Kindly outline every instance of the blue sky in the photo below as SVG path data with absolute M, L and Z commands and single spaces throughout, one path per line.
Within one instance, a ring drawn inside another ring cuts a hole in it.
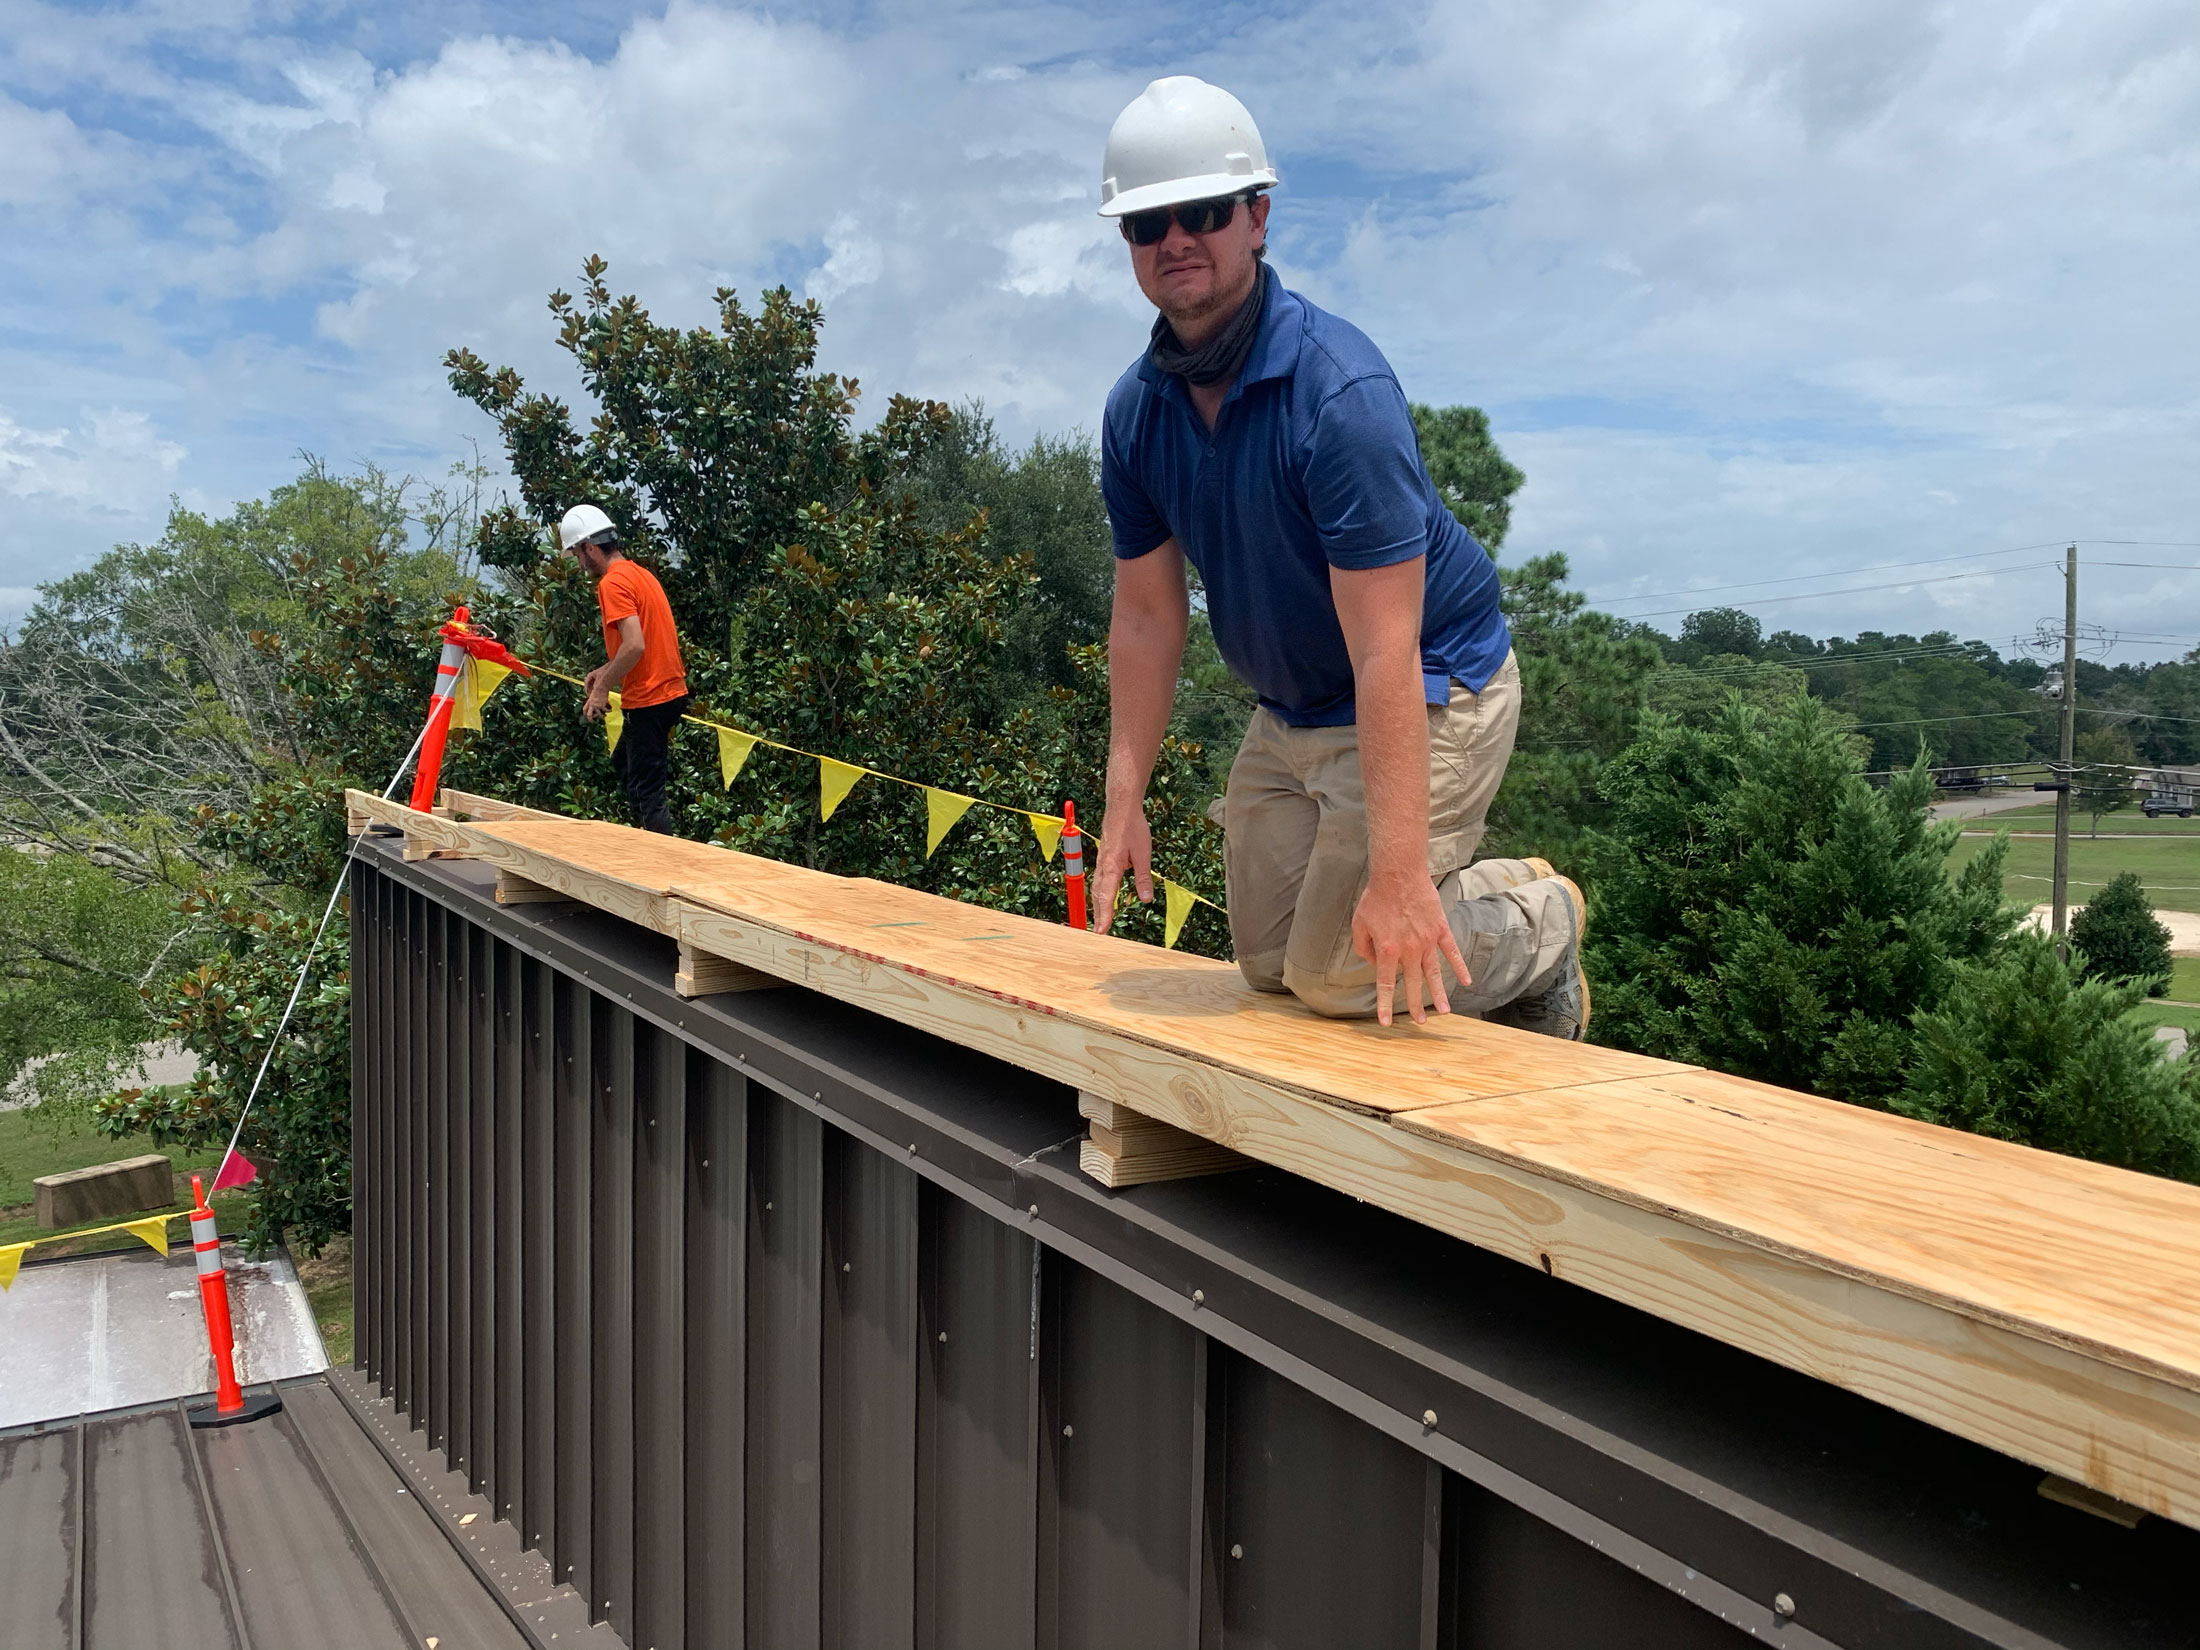
M 115 541 L 157 536 L 171 496 L 216 511 L 289 478 L 301 452 L 432 475 L 490 431 L 445 385 L 439 359 L 455 343 L 567 391 L 543 299 L 596 250 L 662 320 L 704 321 L 711 288 L 787 282 L 826 304 L 825 362 L 884 395 L 981 396 L 1010 437 L 1091 424 L 1149 318 L 1095 206 L 1100 148 L 1112 115 L 1154 75 L 1191 71 L 1232 87 L 1256 113 L 1283 178 L 1272 231 L 1285 278 L 1375 337 L 1416 399 L 1482 404 L 1527 477 L 1507 555 L 1566 550 L 1580 586 L 1624 612 L 1667 613 L 1713 587 L 1976 554 L 1994 576 L 1828 595 L 1901 576 L 1878 572 L 1733 591 L 1776 629 L 1946 628 L 2003 642 L 2061 607 L 2042 544 L 2161 540 L 2160 548 L 2086 546 L 2095 560 L 2200 561 L 2200 13 L 2188 0 L 2054 4 L 1801 0 L 1777 7 L 1637 0 L 1305 7 L 992 7 L 253 3 L 233 0 L 71 6 L 14 0 L 0 26 L 0 466 L 0 621 Z M 2116 657 L 2168 656 L 2200 641 L 2200 573 L 2102 566 L 2086 576 L 2085 617 L 2136 637 Z

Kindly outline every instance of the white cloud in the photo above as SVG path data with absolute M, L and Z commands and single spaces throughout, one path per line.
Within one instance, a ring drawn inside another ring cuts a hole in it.
M 2200 250 L 2200 19 L 2187 0 L 2133 0 L 2111 7 L 1599 0 L 1564 8 L 1443 0 L 1430 9 L 1239 18 L 1190 60 L 1150 55 L 1168 17 L 1055 10 L 880 12 L 860 27 L 679 1 L 584 54 L 548 14 L 536 36 L 461 34 L 397 53 L 307 37 L 244 3 L 210 28 L 170 6 L 89 13 L 32 6 L 0 31 L 0 96 L 0 149 L 26 157 L 0 185 L 0 373 L 16 423 L 3 448 L 89 552 L 113 532 L 114 500 L 155 495 L 67 489 L 102 440 L 77 407 L 142 407 L 143 470 L 230 497 L 282 480 L 300 447 L 429 471 L 484 422 L 442 383 L 442 350 L 463 343 L 565 394 L 574 388 L 541 306 L 597 250 L 662 321 L 706 323 L 712 289 L 786 283 L 829 304 L 825 361 L 882 392 L 985 396 L 1007 431 L 1094 423 L 1107 386 L 1140 346 L 1147 316 L 1092 198 L 1107 123 L 1150 74 L 1190 69 L 1233 84 L 1259 115 L 1286 182 L 1274 218 L 1279 268 L 1377 338 L 1417 398 L 1484 403 L 1528 476 L 1512 547 L 1569 550 L 1590 588 L 1665 589 L 2074 536 L 2200 539 L 2200 326 L 2188 287 Z M 2040 598 L 2018 579 L 1917 591 L 1993 633 L 2029 626 Z M 2098 599 L 2200 630 L 2200 577 L 2139 597 L 2104 573 Z M 1765 611 L 1811 629 L 1894 622 L 1872 596 Z
M 65 505 L 112 518 L 132 516 L 165 498 L 187 450 L 182 444 L 160 438 L 143 411 L 113 408 L 86 411 L 78 427 L 28 428 L 0 409 L 0 491 L 15 499 Z

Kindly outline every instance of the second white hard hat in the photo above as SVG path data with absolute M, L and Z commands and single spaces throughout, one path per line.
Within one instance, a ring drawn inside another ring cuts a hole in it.
M 580 504 L 568 509 L 559 523 L 559 541 L 562 550 L 570 550 L 577 544 L 603 533 L 615 531 L 613 522 L 601 508 L 590 504 Z
M 1103 168 L 1101 215 L 1114 216 L 1276 186 L 1279 178 L 1269 164 L 1261 134 L 1244 105 L 1231 93 L 1189 75 L 1154 80 L 1117 118 L 1108 137 Z

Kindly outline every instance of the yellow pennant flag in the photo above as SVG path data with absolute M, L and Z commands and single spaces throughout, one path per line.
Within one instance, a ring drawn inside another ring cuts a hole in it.
M 927 787 L 925 792 L 927 805 L 928 827 L 926 855 L 928 860 L 945 836 L 974 804 L 975 799 L 958 793 Z
M 821 819 L 829 820 L 837 808 L 868 770 L 822 756 L 817 758 L 820 772 L 820 797 Z
M 729 788 L 738 776 L 757 742 L 757 736 L 721 726 L 716 728 L 720 763 L 724 786 Z
M 0 1291 L 12 1287 L 23 1256 L 34 1244 L 27 1242 L 9 1246 L 0 1247 Z
M 506 678 L 512 674 L 510 667 L 481 659 L 469 658 L 461 674 L 454 698 L 451 723 L 452 728 L 482 731 L 482 708 Z
M 123 1229 L 142 1240 L 164 1257 L 169 1253 L 168 1230 L 169 1216 L 159 1216 L 125 1224 Z
M 1044 860 L 1052 861 L 1064 828 L 1064 821 L 1060 818 L 1033 812 L 1027 815 L 1042 850 Z
M 609 703 L 603 718 L 607 741 L 607 753 L 615 752 L 623 730 L 623 719 L 621 695 L 615 691 L 609 695 Z
M 1192 891 L 1165 878 L 1158 878 L 1162 885 L 1165 903 L 1165 949 L 1174 947 L 1197 899 Z

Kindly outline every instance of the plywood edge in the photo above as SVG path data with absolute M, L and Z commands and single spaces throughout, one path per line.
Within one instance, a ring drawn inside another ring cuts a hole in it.
M 1315 1103 L 1378 1118 L 1402 1115 L 1427 1107 L 1471 1103 L 1446 1096 L 1412 1104 L 1382 1105 L 1278 1079 L 1274 1074 L 1252 1070 L 1208 1054 L 1191 1055 L 1174 1042 L 1146 1037 L 1119 1025 L 1097 1023 L 1069 1008 L 1023 997 L 977 981 L 848 945 L 844 939 L 820 935 L 734 908 L 722 893 L 675 882 L 666 889 L 667 898 L 698 911 L 770 929 L 800 943 L 851 956 L 1002 1003 L 1019 1010 L 1061 1018 L 1108 1035 L 1125 1038 L 1176 1058 L 1196 1058 L 1205 1064 L 1232 1071 L 1266 1086 L 1294 1091 Z M 1588 1080 L 1595 1083 L 1619 1082 L 1696 1072 L 1704 1068 L 1646 1056 L 1624 1055 L 1630 1069 Z M 1587 1086 L 1579 1081 L 1562 1084 L 1524 1083 L 1517 1087 L 1489 1091 L 1473 1099 L 1506 1098 Z M 690 935 L 707 948 L 709 940 Z
M 1242 1153 L 1860 1395 L 2138 1506 L 2200 1526 L 2200 1393 L 2148 1371 L 1862 1277 L 1847 1275 L 1735 1234 L 1493 1158 L 1389 1122 L 936 978 L 695 904 L 680 906 L 681 932 L 712 951 L 1088 1091 Z
M 1661 1201 L 1615 1181 L 1574 1173 L 1561 1165 L 1458 1134 L 1411 1111 L 1388 1121 L 1395 1127 L 1481 1159 L 1684 1224 L 1710 1234 L 1966 1318 L 2200 1393 L 2200 1365 L 2179 1366 L 2044 1318 L 2014 1312 L 1887 1271 L 1858 1265 L 1710 1215 L 1701 1210 Z

